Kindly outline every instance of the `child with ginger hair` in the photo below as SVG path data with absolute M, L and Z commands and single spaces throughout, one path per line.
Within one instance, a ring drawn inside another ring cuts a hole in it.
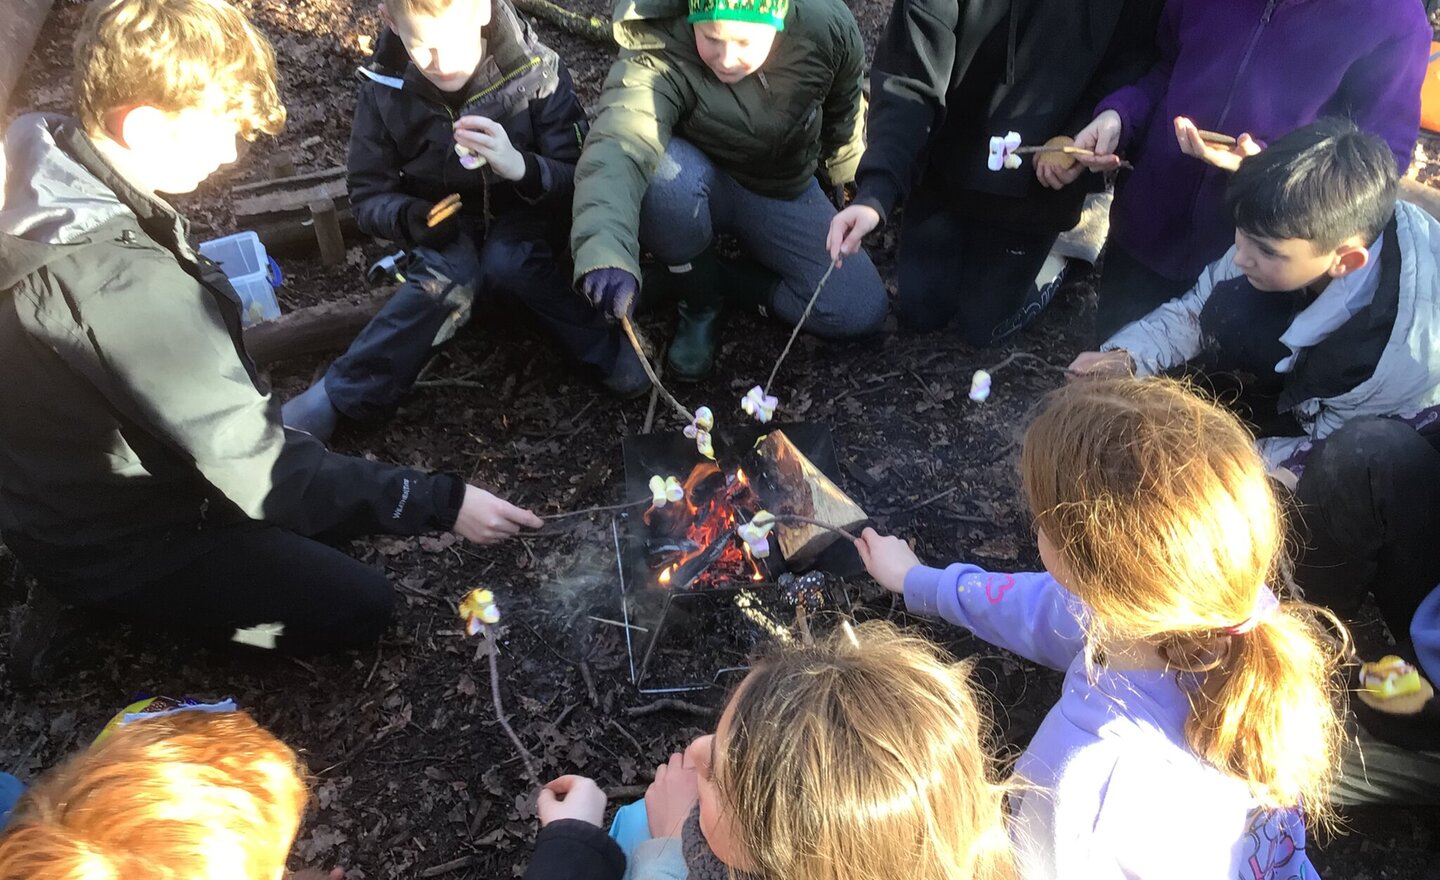
M 637 843 L 632 840 L 627 880 L 729 879 L 750 880 L 1009 880 L 1014 876 L 1003 821 L 1003 788 L 993 782 L 993 767 L 981 733 L 989 725 L 970 683 L 968 664 L 953 662 L 928 642 L 878 621 L 836 630 L 812 645 L 786 647 L 758 661 L 730 698 L 713 733 L 700 737 L 658 769 L 643 803 L 623 808 L 612 834 L 633 820 L 649 827 Z
M 1277 598 L 1268 585 L 1281 575 L 1282 513 L 1250 436 L 1235 418 L 1171 380 L 1114 379 L 1073 383 L 1053 393 L 1026 432 L 1020 470 L 1046 572 L 1005 574 L 958 562 L 943 570 L 923 566 L 905 542 L 866 530 L 858 546 L 872 576 L 890 591 L 903 594 L 909 611 L 941 617 L 1034 662 L 1068 671 L 1060 698 L 1015 766 L 1024 787 L 1011 797 L 1019 872 L 1025 878 L 1234 878 L 1278 880 L 1316 876 L 1305 852 L 1305 818 L 1323 819 L 1339 755 L 1341 724 L 1333 652 L 1311 606 Z
M 296 753 L 242 712 L 212 712 L 189 710 L 127 723 L 52 771 L 22 797 L 0 842 L 0 880 L 277 880 L 285 875 L 285 863 L 308 798 Z M 321 872 L 307 871 L 290 877 L 325 877 Z
M 304 769 L 294 751 L 243 713 L 221 704 L 190 704 L 145 715 L 145 700 L 118 715 L 89 749 L 48 773 L 20 799 L 9 826 L 0 828 L 0 880 L 287 880 L 344 880 L 344 869 L 286 871 L 284 867 L 307 801 Z M 539 796 L 540 833 L 524 880 L 618 880 L 625 867 L 624 856 L 599 826 L 607 798 L 591 780 L 566 775 L 548 783 Z

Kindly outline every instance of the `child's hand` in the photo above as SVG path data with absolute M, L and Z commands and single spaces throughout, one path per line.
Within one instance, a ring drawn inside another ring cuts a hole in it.
M 654 781 L 646 790 L 645 801 L 649 830 L 652 838 L 679 837 L 684 823 L 698 799 L 698 777 L 694 767 L 686 765 L 684 755 L 679 752 L 671 755 L 668 763 L 657 766 Z
M 1200 159 L 1215 167 L 1232 172 L 1237 170 L 1244 158 L 1258 154 L 1263 148 L 1247 133 L 1241 134 L 1234 146 L 1220 146 L 1206 142 L 1202 137 L 1198 128 L 1190 119 L 1183 117 L 1175 117 L 1174 124 L 1176 138 L 1182 153 Z
M 1129 376 L 1134 374 L 1135 366 L 1133 359 L 1123 348 L 1102 352 L 1092 351 L 1084 352 L 1077 356 L 1067 369 L 1071 376 L 1104 378 Z
M 478 543 L 494 543 L 516 535 L 522 528 L 540 528 L 544 522 L 530 511 L 516 506 L 486 491 L 471 485 L 466 485 L 462 502 L 453 531 L 467 540 Z
M 1043 185 L 1049 188 L 1058 190 L 1074 182 L 1086 169 L 1074 156 L 1060 151 L 1036 153 L 1034 162 L 1037 179 Z M 1045 146 L 1070 146 L 1075 143 L 1070 137 L 1061 135 L 1052 138 L 1046 142 Z
M 1105 110 L 1075 136 L 1074 145 L 1091 151 L 1096 155 L 1090 156 L 1080 155 L 1075 157 L 1078 162 L 1093 171 L 1104 171 L 1118 168 L 1122 162 L 1115 153 L 1122 131 L 1122 120 L 1115 110 Z
M 456 143 L 468 148 L 486 160 L 497 176 L 510 181 L 520 181 L 525 175 L 525 164 L 523 156 L 511 143 L 507 132 L 500 124 L 485 117 L 472 115 L 459 118 L 453 125 Z
M 827 236 L 826 245 L 832 261 L 839 264 L 843 256 L 853 255 L 859 251 L 864 237 L 875 229 L 880 223 L 880 216 L 876 210 L 864 205 L 850 205 L 837 213 L 831 222 Z
M 855 545 L 868 572 L 875 581 L 892 593 L 903 594 L 906 575 L 914 567 L 922 563 L 907 543 L 895 536 L 881 536 L 872 528 L 865 528 Z
M 601 827 L 608 797 L 591 778 L 576 775 L 564 775 L 548 782 L 541 790 L 538 797 L 538 810 L 541 827 L 562 819 L 577 819 Z

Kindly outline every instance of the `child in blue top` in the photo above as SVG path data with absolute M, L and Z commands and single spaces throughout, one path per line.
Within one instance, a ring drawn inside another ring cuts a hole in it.
M 1015 766 L 1021 785 L 1011 799 L 1012 831 L 1022 878 L 1284 880 L 1315 877 L 1305 852 L 1305 819 L 1324 812 L 1341 733 L 1332 678 L 1333 660 L 1309 605 L 1278 600 L 1266 584 L 1276 576 L 1284 537 L 1280 511 L 1249 436 L 1234 418 L 1170 380 L 1078 381 L 1056 392 L 1026 434 L 1020 470 L 1047 572 L 1000 574 L 959 562 L 943 570 L 923 566 L 904 541 L 866 530 L 858 546 L 872 576 L 892 592 L 903 592 L 909 611 L 942 617 L 1032 661 L 1067 671 L 1061 696 Z

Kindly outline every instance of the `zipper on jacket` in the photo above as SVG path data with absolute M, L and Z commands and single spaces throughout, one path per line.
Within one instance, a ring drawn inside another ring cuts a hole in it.
M 1216 122 L 1217 130 L 1223 131 L 1224 124 L 1232 105 L 1241 78 L 1256 48 L 1266 26 L 1270 23 L 1277 6 L 1277 0 L 1267 0 L 1266 8 L 1263 12 L 1259 22 L 1253 31 L 1250 40 L 1238 65 L 1221 112 Z
M 1268 0 L 1259 21 L 1253 30 L 1248 43 L 1234 74 L 1221 111 L 1215 122 L 1215 130 L 1224 132 L 1225 122 L 1232 107 L 1241 79 L 1256 49 L 1266 27 L 1272 19 L 1278 4 L 1278 0 Z M 1199 194 L 1205 183 L 1206 177 L 1212 173 L 1219 173 L 1216 169 L 1207 168 L 1202 171 L 1192 194 L 1191 227 L 1198 228 Z M 1187 245 L 1187 258 L 1193 249 L 1193 245 Z

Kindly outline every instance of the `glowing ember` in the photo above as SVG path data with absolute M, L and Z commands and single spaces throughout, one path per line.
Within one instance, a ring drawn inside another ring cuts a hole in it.
M 656 583 L 661 586 L 689 589 L 708 589 L 767 579 L 743 543 L 735 535 L 736 525 L 753 514 L 760 505 L 742 471 L 728 476 L 714 462 L 706 461 L 697 465 L 683 482 L 684 500 L 647 511 L 643 519 L 649 529 L 650 543 L 664 558 L 651 564 L 658 568 Z

